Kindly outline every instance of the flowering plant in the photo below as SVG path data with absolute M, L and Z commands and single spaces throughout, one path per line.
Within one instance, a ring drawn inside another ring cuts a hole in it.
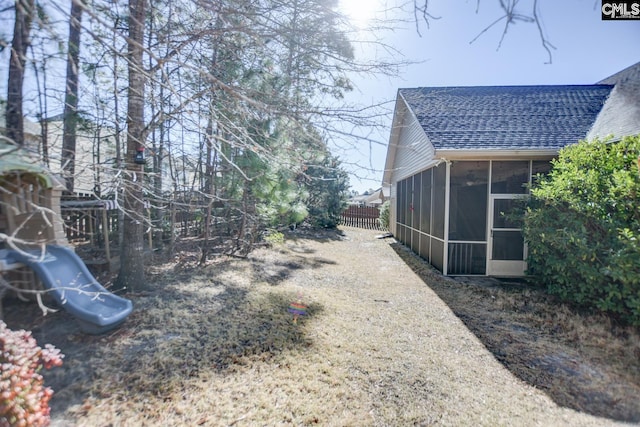
M 31 333 L 23 330 L 13 331 L 8 328 L 4 322 L 0 320 L 0 427 L 11 426 L 47 426 L 50 421 L 50 415 L 49 400 L 53 394 L 53 390 L 43 385 L 44 381 L 40 372 L 42 368 L 49 369 L 55 366 L 61 366 L 64 355 L 52 345 L 48 344 L 42 348 L 38 346 Z

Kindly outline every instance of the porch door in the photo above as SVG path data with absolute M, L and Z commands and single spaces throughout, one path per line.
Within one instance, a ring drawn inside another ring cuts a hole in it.
M 490 196 L 490 210 L 489 220 L 490 224 L 488 274 L 494 276 L 523 276 L 527 267 L 526 262 L 527 250 L 522 233 L 522 222 L 508 217 L 522 195 L 497 194 Z

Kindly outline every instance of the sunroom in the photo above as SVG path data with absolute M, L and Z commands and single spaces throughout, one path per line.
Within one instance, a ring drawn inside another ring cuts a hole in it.
M 383 189 L 390 202 L 390 231 L 398 241 L 406 245 L 446 275 L 483 275 L 511 277 L 526 275 L 527 245 L 523 238 L 521 221 L 514 211 L 522 198 L 528 197 L 530 185 L 537 176 L 548 172 L 560 149 L 587 136 L 613 89 L 613 85 L 592 85 L 416 88 L 399 90 L 397 99 L 383 179 Z
M 443 161 L 436 166 L 401 180 L 397 184 L 397 212 L 395 237 L 438 269 L 451 275 L 523 276 L 526 269 L 526 246 L 522 236 L 522 226 L 515 212 L 519 199 L 526 197 L 530 183 L 537 175 L 547 173 L 551 165 L 548 160 L 464 160 L 460 161 Z

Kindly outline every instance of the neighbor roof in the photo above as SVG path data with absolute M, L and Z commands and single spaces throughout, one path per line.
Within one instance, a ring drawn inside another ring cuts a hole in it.
M 551 149 L 556 150 L 585 138 L 612 89 L 613 85 L 568 85 L 564 86 L 495 86 L 473 87 L 429 87 L 398 90 L 400 95 L 414 114 L 436 150 L 466 150 L 489 149 L 504 150 L 519 149 Z

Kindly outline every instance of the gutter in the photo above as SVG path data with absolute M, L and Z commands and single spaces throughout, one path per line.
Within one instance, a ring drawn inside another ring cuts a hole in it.
M 447 161 L 454 160 L 495 160 L 499 159 L 522 160 L 537 160 L 535 159 L 545 160 L 557 156 L 559 152 L 557 149 L 529 150 L 525 149 L 521 150 L 503 149 L 479 149 L 475 150 L 459 149 L 436 149 L 434 158 L 446 159 Z

